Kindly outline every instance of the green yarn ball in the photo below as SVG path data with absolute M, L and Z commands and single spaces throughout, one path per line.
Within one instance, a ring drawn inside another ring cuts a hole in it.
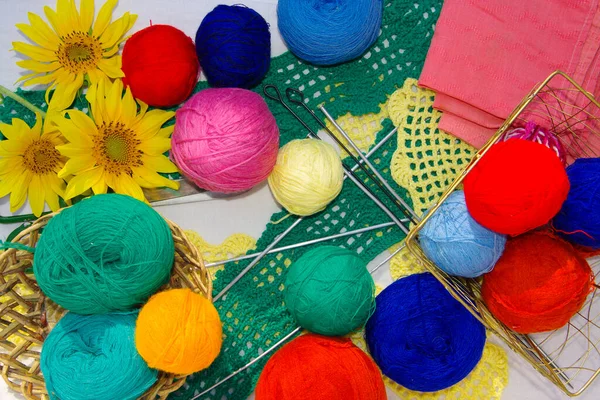
M 150 368 L 137 352 L 135 345 L 135 327 L 138 311 L 126 313 L 85 316 L 69 312 L 61 319 L 45 340 L 42 347 L 40 365 L 51 400 L 93 400 L 108 399 L 130 400 L 137 399 L 157 381 L 158 371 Z
M 311 332 L 331 336 L 339 336 L 347 334 L 364 325 L 372 313 L 374 305 L 375 284 L 366 267 L 366 263 L 355 253 L 342 248 L 330 246 L 322 246 L 304 253 L 288 270 L 285 287 L 285 302 L 288 309 L 300 326 Z
M 148 205 L 131 197 L 115 194 L 102 194 L 84 200 L 54 216 L 45 227 L 35 250 L 33 269 L 37 281 L 43 293 L 63 308 L 81 314 L 98 314 L 130 310 L 143 303 L 169 280 L 174 258 L 174 244 L 170 228 L 164 219 Z

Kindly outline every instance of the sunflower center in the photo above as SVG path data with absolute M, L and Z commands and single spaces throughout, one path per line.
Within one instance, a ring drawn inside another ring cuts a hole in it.
M 23 160 L 25 167 L 35 174 L 45 174 L 54 171 L 59 167 L 60 161 L 60 153 L 51 141 L 46 139 L 41 139 L 37 140 L 34 140 L 25 151 L 23 156 Z
M 115 175 L 120 175 L 121 173 L 132 174 L 132 168 L 142 165 L 141 157 L 143 152 L 137 148 L 142 143 L 137 138 L 134 131 L 130 129 L 120 122 L 110 122 L 102 125 L 99 129 L 99 134 L 93 139 L 94 145 L 94 154 L 96 159 L 105 169 L 108 172 Z
M 72 32 L 62 38 L 62 42 L 56 51 L 57 58 L 61 65 L 71 73 L 81 73 L 96 68 L 98 62 L 102 57 L 102 48 L 98 39 L 93 37 L 88 34 L 81 32 Z

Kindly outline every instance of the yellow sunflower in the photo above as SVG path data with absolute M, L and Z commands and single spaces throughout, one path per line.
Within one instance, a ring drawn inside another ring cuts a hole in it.
M 82 86 L 86 75 L 92 85 L 105 76 L 112 78 L 119 78 L 124 76 L 121 70 L 121 57 L 117 54 L 120 44 L 126 39 L 125 35 L 135 23 L 137 16 L 126 13 L 120 18 L 111 23 L 113 10 L 118 0 L 108 0 L 101 8 L 94 24 L 94 0 L 81 0 L 78 13 L 74 0 L 57 0 L 56 11 L 47 6 L 43 9 L 52 28 L 39 16 L 33 13 L 28 14 L 30 25 L 22 23 L 15 26 L 36 45 L 15 41 L 12 48 L 30 58 L 16 63 L 20 66 L 33 72 L 18 80 L 25 81 L 24 86 L 39 84 L 50 84 L 46 92 L 46 100 L 51 108 L 62 110 L 70 106 L 73 102 L 77 92 Z M 55 88 L 51 101 L 48 100 L 49 92 Z
M 146 200 L 141 188 L 168 187 L 177 190 L 180 184 L 157 174 L 177 172 L 177 167 L 163 154 L 171 148 L 170 136 L 173 131 L 173 126 L 162 128 L 163 124 L 173 117 L 175 113 L 157 109 L 147 112 L 148 106 L 142 102 L 136 102 L 128 88 L 123 96 L 123 85 L 120 79 L 113 83 L 102 78 L 97 85 L 90 87 L 86 96 L 90 104 L 92 118 L 78 110 L 66 110 L 63 117 L 55 119 L 56 124 L 69 143 L 58 147 L 59 151 L 69 159 L 57 176 L 62 177 L 74 176 L 70 180 L 65 191 L 65 198 L 70 199 L 91 188 L 95 194 L 106 193 L 108 188 L 118 193 L 129 195 L 140 200 Z
M 59 209 L 59 196 L 63 197 L 66 183 L 56 175 L 65 166 L 65 159 L 55 147 L 65 143 L 60 134 L 57 130 L 48 130 L 48 122 L 43 126 L 47 129 L 42 130 L 42 116 L 36 112 L 36 124 L 31 128 L 21 119 L 14 118 L 11 124 L 0 123 L 0 131 L 6 138 L 0 142 L 0 198 L 10 194 L 10 211 L 14 212 L 22 207 L 28 197 L 33 214 L 39 217 L 43 211 L 45 202 L 54 212 Z

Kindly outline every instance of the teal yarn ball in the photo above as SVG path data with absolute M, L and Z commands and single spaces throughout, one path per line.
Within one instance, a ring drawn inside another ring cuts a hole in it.
M 150 368 L 137 352 L 135 345 L 135 328 L 137 312 L 85 316 L 69 312 L 56 325 L 44 342 L 41 353 L 41 369 L 51 400 L 126 400 L 138 398 L 157 381 L 158 371 Z
M 330 246 L 321 246 L 305 253 L 289 268 L 285 286 L 285 302 L 288 309 L 300 326 L 314 333 L 331 336 L 339 336 L 347 334 L 364 325 L 373 312 L 374 302 L 375 284 L 366 267 L 366 263 L 355 253 L 342 248 Z
M 492 270 L 504 250 L 507 239 L 505 235 L 496 233 L 482 226 L 474 220 L 468 212 L 463 191 L 457 191 L 452 193 L 428 221 L 419 233 L 420 244 L 425 255 L 441 269 L 451 275 L 471 278 L 479 276 Z
M 169 280 L 174 258 L 174 244 L 170 228 L 164 219 L 148 205 L 131 197 L 115 194 L 102 194 L 82 201 L 54 216 L 45 227 L 35 250 L 33 270 L 39 286 L 46 296 L 65 309 L 82 314 L 100 314 L 118 311 L 128 311 L 143 303 Z

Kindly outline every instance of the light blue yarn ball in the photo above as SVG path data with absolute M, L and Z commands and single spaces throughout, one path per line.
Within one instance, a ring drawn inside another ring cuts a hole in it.
M 280 32 L 290 51 L 301 59 L 316 65 L 334 65 L 354 59 L 363 55 L 376 40 L 380 32 L 383 9 L 382 0 L 278 0 L 278 23 Z
M 451 275 L 471 278 L 479 276 L 492 270 L 495 264 L 503 253 L 507 239 L 505 235 L 499 234 L 485 228 L 476 222 L 468 212 L 463 191 L 455 191 L 447 199 L 427 222 L 419 234 L 420 244 L 426 256 L 440 268 Z

